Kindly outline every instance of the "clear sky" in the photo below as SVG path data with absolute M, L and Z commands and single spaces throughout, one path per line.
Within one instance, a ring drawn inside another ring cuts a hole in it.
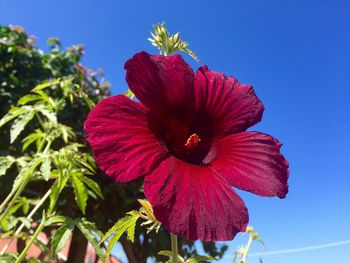
M 147 41 L 152 24 L 166 20 L 170 33 L 179 31 L 204 64 L 208 65 L 211 69 L 235 76 L 242 82 L 253 84 L 266 109 L 262 122 L 252 129 L 271 134 L 284 143 L 282 150 L 290 164 L 290 191 L 286 199 L 264 198 L 241 192 L 250 212 L 251 223 L 261 235 L 269 250 L 288 249 L 346 240 L 350 239 L 350 38 L 350 2 L 345 0 L 282 0 L 170 1 L 121 1 L 117 0 L 91 1 L 86 0 L 54 1 L 37 0 L 33 1 L 0 0 L 0 24 L 17 24 L 23 26 L 31 34 L 36 35 L 39 47 L 45 48 L 47 37 L 58 36 L 66 47 L 79 42 L 86 45 L 86 55 L 83 62 L 88 68 L 104 68 L 106 78 L 112 83 L 114 95 L 126 90 L 124 62 L 135 53 L 142 50 L 157 52 Z M 350 244 L 341 246 L 311 251 L 263 257 L 265 263 L 350 263 Z M 247 240 L 239 235 L 230 245 L 230 254 L 241 243 Z M 186 55 L 186 59 L 196 69 L 199 65 Z M 229 252 L 223 262 L 233 262 Z M 257 246 L 253 246 L 253 253 L 262 250 Z M 253 258 L 248 262 L 258 262 L 258 258 Z

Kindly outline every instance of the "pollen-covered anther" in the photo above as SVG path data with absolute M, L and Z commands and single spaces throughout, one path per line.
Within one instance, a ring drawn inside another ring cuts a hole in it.
M 201 141 L 201 139 L 196 133 L 192 133 L 194 134 L 190 135 L 185 144 L 185 147 L 189 150 L 191 151 L 194 150 Z

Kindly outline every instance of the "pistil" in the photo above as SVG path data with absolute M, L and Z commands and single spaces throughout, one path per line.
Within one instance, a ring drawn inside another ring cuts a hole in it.
M 185 144 L 186 149 L 190 151 L 193 151 L 201 141 L 201 139 L 196 133 L 192 133 L 194 134 L 190 135 Z

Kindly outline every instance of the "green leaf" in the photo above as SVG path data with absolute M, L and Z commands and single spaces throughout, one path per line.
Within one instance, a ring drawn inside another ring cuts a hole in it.
M 22 140 L 23 145 L 22 146 L 22 151 L 25 151 L 32 143 L 37 142 L 37 147 L 38 147 L 40 143 L 42 138 L 44 137 L 44 133 L 39 129 L 37 129 L 32 133 L 30 134 Z
M 136 223 L 140 215 L 137 211 L 130 211 L 127 216 L 121 219 L 113 226 L 108 231 L 104 236 L 100 242 L 101 243 L 105 241 L 109 236 L 113 234 L 112 238 L 109 241 L 106 252 L 106 258 L 109 258 L 109 256 L 116 243 L 117 243 L 124 232 L 127 232 L 127 236 L 130 241 L 134 243 L 134 235 Z
M 65 143 L 68 143 L 68 139 L 76 137 L 75 136 L 75 134 L 72 128 L 62 124 L 58 124 L 57 127 L 60 131 L 62 135 L 62 139 L 63 139 Z
M 13 143 L 18 136 L 24 129 L 25 127 L 32 118 L 34 117 L 35 113 L 32 109 L 31 111 L 27 111 L 19 116 L 13 123 L 10 129 L 10 142 Z
M 26 112 L 30 109 L 32 109 L 25 106 L 23 107 L 12 107 L 7 114 L 2 117 L 0 121 L 0 127 L 1 127 L 8 122 L 20 115 Z
M 57 122 L 57 118 L 54 112 L 48 110 L 48 109 L 41 108 L 39 109 L 40 113 L 41 113 L 48 119 L 52 122 L 56 124 Z
M 22 201 L 22 208 L 23 214 L 27 215 L 26 214 L 28 213 L 30 206 L 30 205 L 29 201 L 25 198 L 23 196 Z
M 20 98 L 18 102 L 19 105 L 24 105 L 28 103 L 29 102 L 40 100 L 41 100 L 41 96 L 40 96 L 36 94 L 29 94 L 27 95 L 26 95 Z
M 47 81 L 41 84 L 36 86 L 32 91 L 36 91 L 44 89 L 54 85 L 56 85 L 60 83 L 60 79 L 59 78 L 53 81 Z
M 86 176 L 79 174 L 78 176 L 81 181 L 86 185 L 95 193 L 102 199 L 104 199 L 100 186 L 94 181 Z
M 42 158 L 42 163 L 41 168 L 40 170 L 42 175 L 46 182 L 47 181 L 48 181 L 50 176 L 51 168 L 51 160 L 49 156 L 47 155 Z
M 20 185 L 21 185 L 32 175 L 33 175 L 35 168 L 40 164 L 41 160 L 40 158 L 37 158 L 28 163 L 27 165 L 22 167 L 19 173 L 15 179 L 10 194 L 11 195 L 18 189 Z M 17 160 L 18 162 L 18 159 Z
M 206 256 L 196 255 L 197 256 L 192 256 L 185 261 L 187 263 L 194 263 L 208 261 L 216 261 L 216 259 L 210 256 Z
M 133 92 L 129 89 L 123 94 L 128 97 L 132 100 L 136 97 L 135 96 Z
M 31 227 L 31 225 L 32 221 L 25 217 L 20 217 L 18 218 L 19 220 L 20 221 L 24 224 L 27 229 L 30 229 Z
M 46 102 L 50 102 L 50 98 L 44 91 L 40 90 L 31 90 L 34 92 L 39 95 L 42 101 Z
M 95 234 L 94 236 L 93 232 L 97 233 L 99 232 L 94 225 L 90 222 L 83 218 L 84 219 L 78 219 L 76 222 L 77 227 L 78 227 L 83 234 L 93 247 L 98 255 L 102 261 L 105 261 L 105 258 L 109 258 L 108 257 L 99 245 L 99 243 L 96 239 Z
M 84 215 L 85 213 L 85 211 L 88 197 L 88 193 L 86 188 L 82 181 L 79 178 L 79 177 L 73 174 L 72 174 L 71 178 L 72 180 L 72 184 L 74 191 L 75 195 L 75 199 L 78 206 L 82 212 Z
M 63 225 L 59 228 L 57 230 L 54 234 L 51 241 L 52 247 L 53 250 L 55 254 L 58 254 L 65 245 L 68 240 L 69 239 L 74 228 L 74 225 L 70 224 L 67 224 Z
M 0 255 L 0 262 L 6 263 L 10 263 L 15 262 L 18 256 L 17 254 L 13 253 L 6 253 L 2 255 Z
M 82 92 L 81 96 L 89 108 L 90 109 L 92 109 L 95 105 L 95 104 L 86 94 Z
M 7 155 L 9 156 L 0 156 L 0 176 L 6 174 L 7 169 L 9 169 L 16 160 L 14 157 Z
M 62 176 L 59 172 L 60 176 L 51 187 L 50 202 L 48 211 L 52 211 L 55 205 L 59 195 L 66 184 L 68 180 L 68 176 Z
M 74 221 L 71 218 L 59 215 L 55 216 L 51 216 L 46 220 L 45 225 L 45 226 L 49 226 L 62 223 L 66 223 L 70 221 Z

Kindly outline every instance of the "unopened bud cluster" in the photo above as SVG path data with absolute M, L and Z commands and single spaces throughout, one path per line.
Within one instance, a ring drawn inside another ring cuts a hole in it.
M 152 38 L 148 38 L 152 45 L 158 48 L 161 54 L 166 55 L 170 55 L 177 51 L 182 51 L 188 54 L 194 59 L 198 62 L 199 62 L 199 58 L 195 55 L 195 53 L 188 48 L 188 43 L 180 39 L 180 34 L 178 31 L 176 34 L 169 36 L 169 35 L 164 22 L 163 23 L 159 23 L 153 26 L 153 28 L 154 32 L 151 32 Z

